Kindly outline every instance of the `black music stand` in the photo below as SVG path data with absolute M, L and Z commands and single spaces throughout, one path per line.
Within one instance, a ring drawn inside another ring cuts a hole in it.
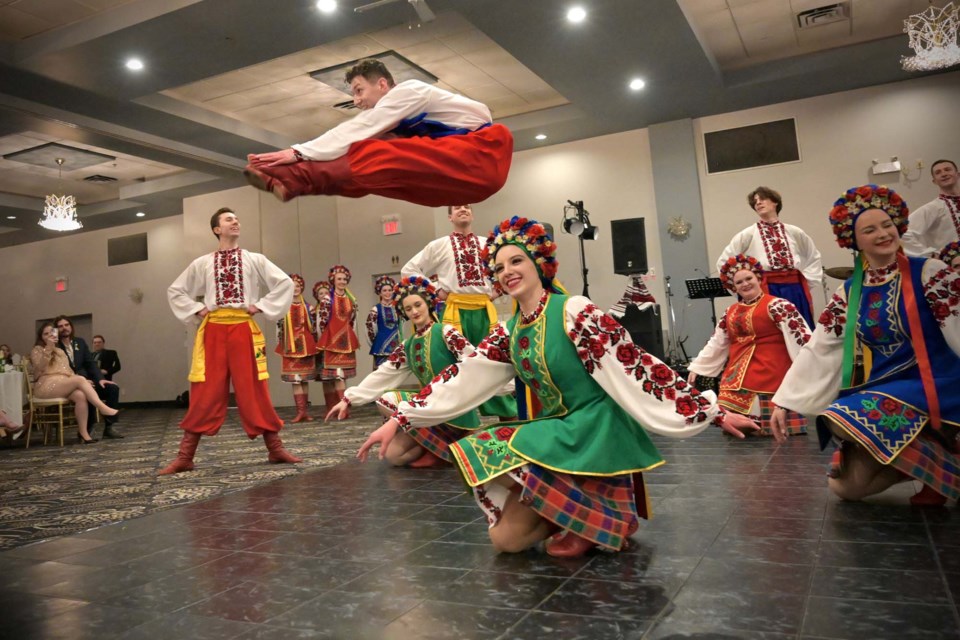
M 724 287 L 721 278 L 704 278 L 700 279 L 686 279 L 686 283 L 689 299 L 709 299 L 711 303 L 712 317 L 713 326 L 715 327 L 717 323 L 715 308 L 715 299 L 719 297 L 727 297 L 731 295 L 728 290 Z

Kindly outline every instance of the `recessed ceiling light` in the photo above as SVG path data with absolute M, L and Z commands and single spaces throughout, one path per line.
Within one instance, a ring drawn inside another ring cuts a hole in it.
M 317 0 L 316 5 L 317 9 L 321 12 L 326 14 L 333 13 L 337 8 L 337 4 L 336 0 Z
M 16 215 L 9 215 L 5 217 L 7 218 L 5 219 L 12 220 L 16 219 Z
M 144 217 L 147 215 L 143 212 L 138 212 L 134 215 L 136 215 L 136 217 Z
M 537 134 L 535 137 L 536 140 L 543 140 L 547 139 L 547 136 L 546 135 L 541 133 L 542 134 Z
M 144 69 L 144 63 L 138 58 L 131 58 L 126 61 L 125 65 L 129 70 L 138 71 Z
M 568 20 L 573 23 L 579 23 L 583 21 L 586 16 L 586 12 L 584 8 L 580 6 L 576 6 L 569 9 L 566 16 Z
M 642 90 L 645 86 L 645 81 L 640 78 L 635 78 L 630 81 L 629 86 L 630 90 L 637 91 Z

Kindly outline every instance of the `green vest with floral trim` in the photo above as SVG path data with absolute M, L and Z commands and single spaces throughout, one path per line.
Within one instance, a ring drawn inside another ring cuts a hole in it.
M 446 367 L 457 362 L 456 356 L 449 350 L 443 335 L 443 323 L 435 322 L 430 328 L 421 335 L 414 335 L 407 339 L 404 344 L 408 365 L 422 386 L 426 386 Z M 480 426 L 479 414 L 475 411 L 471 411 L 447 422 L 449 424 L 467 429 L 475 429 Z
M 591 475 L 617 475 L 650 469 L 663 463 L 663 459 L 641 425 L 614 401 L 590 375 L 583 366 L 576 347 L 567 334 L 565 320 L 565 306 L 569 296 L 551 293 L 541 314 L 530 324 L 521 324 L 519 311 L 508 322 L 511 356 L 518 377 L 531 390 L 531 421 L 520 425 L 510 442 L 510 448 L 530 460 L 554 470 Z

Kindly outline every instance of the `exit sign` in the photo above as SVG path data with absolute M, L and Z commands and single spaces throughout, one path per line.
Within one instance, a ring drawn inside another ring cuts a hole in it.
M 67 278 L 57 278 L 55 281 L 55 292 L 66 292 L 68 289 L 68 282 Z
M 381 219 L 382 230 L 384 236 L 402 234 L 401 223 L 399 215 L 389 215 L 387 216 L 382 216 Z

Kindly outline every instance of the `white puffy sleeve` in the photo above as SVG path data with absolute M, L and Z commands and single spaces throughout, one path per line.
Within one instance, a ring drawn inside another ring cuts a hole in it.
M 310 160 L 321 161 L 330 161 L 345 155 L 352 143 L 364 140 L 374 138 L 394 128 L 401 120 L 418 114 L 424 111 L 429 101 L 430 88 L 427 84 L 404 82 L 396 85 L 381 98 L 373 108 L 362 111 L 353 118 L 336 126 L 317 138 L 305 143 L 293 145 L 294 149 Z
M 755 227 L 752 226 L 745 229 L 735 235 L 727 246 L 722 252 L 715 266 L 716 271 L 719 272 L 722 265 L 730 258 L 738 254 L 745 253 L 748 249 L 751 243 Z
M 847 310 L 845 287 L 841 285 L 823 311 L 809 341 L 794 357 L 794 361 L 773 399 L 776 405 L 807 415 L 820 414 L 838 395 L 841 385 L 843 354 L 843 341 Z
M 565 312 L 566 329 L 577 350 L 581 363 L 594 380 L 626 411 L 649 431 L 662 435 L 679 438 L 691 437 L 704 430 L 721 412 L 712 391 L 700 392 L 660 360 L 643 351 L 630 340 L 626 331 L 615 319 L 604 313 L 585 297 L 573 296 L 567 300 Z
M 351 404 L 360 405 L 375 401 L 386 391 L 418 383 L 407 362 L 404 345 L 400 344 L 380 366 L 369 374 L 358 384 L 347 389 L 344 394 Z
M 810 340 L 811 332 L 806 322 L 797 309 L 791 302 L 781 298 L 776 298 L 770 304 L 768 309 L 771 320 L 777 325 L 783 336 L 791 360 L 796 360 L 798 353 L 806 343 Z
M 261 254 L 250 253 L 249 257 L 259 279 L 259 283 L 266 292 L 262 297 L 252 302 L 264 315 L 267 320 L 274 321 L 284 317 L 289 310 L 293 299 L 294 286 L 293 282 L 287 274 Z
M 908 229 L 901 239 L 901 243 L 905 253 L 909 256 L 923 257 L 937 254 L 942 247 L 928 247 L 926 239 L 936 215 L 929 215 L 937 210 L 929 204 L 920 207 L 909 215 Z
M 823 279 L 823 271 L 821 255 L 810 237 L 803 231 L 797 227 L 793 227 L 794 234 L 794 240 L 796 244 L 798 254 L 797 259 L 799 269 L 803 274 L 808 283 L 811 291 L 820 286 Z
M 727 331 L 727 316 L 729 312 L 729 307 L 719 322 L 708 342 L 696 357 L 689 365 L 689 371 L 699 375 L 715 377 L 722 373 L 729 355 L 730 341 Z
M 924 295 L 949 347 L 960 356 L 960 273 L 953 270 L 940 260 L 934 259 L 929 259 L 924 264 L 921 276 L 924 283 Z
M 193 261 L 168 288 L 168 302 L 175 316 L 181 321 L 187 324 L 199 325 L 200 319 L 195 314 L 205 308 L 205 304 L 195 300 L 199 296 L 206 294 L 206 280 L 207 274 L 204 268 L 204 259 L 213 262 L 209 255 Z
M 418 276 L 427 279 L 438 270 L 440 262 L 439 247 L 439 243 L 435 240 L 428 243 L 426 247 L 411 258 L 401 269 L 401 277 L 406 278 L 413 276 Z
M 502 322 L 477 346 L 475 351 L 461 362 L 447 367 L 409 401 L 400 403 L 394 415 L 404 429 L 430 426 L 454 419 L 475 408 L 493 396 L 515 376 L 515 370 L 510 358 L 508 334 Z

